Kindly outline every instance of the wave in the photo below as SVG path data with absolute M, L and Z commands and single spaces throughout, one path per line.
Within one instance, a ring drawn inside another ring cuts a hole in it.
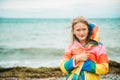
M 6 67 L 21 66 L 36 67 L 43 67 L 41 66 L 48 67 L 52 67 L 59 66 L 64 53 L 64 49 L 48 48 L 0 48 L 0 66 L 2 67 Z M 119 51 L 120 53 L 120 48 L 118 47 L 111 48 L 113 47 L 107 47 L 106 49 L 108 54 L 108 58 L 111 60 L 114 60 L 118 62 L 120 61 L 119 55 L 120 57 Z
M 106 49 L 109 55 L 120 55 L 119 53 L 120 51 L 120 47 L 107 47 Z
M 44 55 L 48 55 L 51 54 L 49 55 L 62 56 L 63 55 L 65 50 L 64 49 L 50 48 L 9 48 L 1 47 L 0 50 L 0 54 L 8 55 L 6 54 L 10 55 L 8 54 L 25 54 L 29 55 L 36 54 Z M 106 50 L 109 55 L 120 55 L 119 53 L 120 51 L 120 47 L 106 47 Z
M 58 56 L 63 55 L 64 51 L 63 49 L 49 48 L 0 48 L 0 54 L 16 54 L 20 53 L 21 54 L 28 54 L 28 55 L 32 54 L 30 55 L 34 54 L 38 54 L 43 55 L 41 54 L 45 55 L 49 55 L 47 54 Z
M 47 48 L 18 48 L 20 49 L 16 48 L 18 49 L 12 48 L 13 49 L 9 48 L 0 48 L 0 66 L 3 67 L 9 67 L 18 66 L 22 66 L 37 67 L 44 67 L 42 66 L 47 67 L 52 67 L 59 66 L 61 60 L 64 53 L 64 50 L 63 49 Z

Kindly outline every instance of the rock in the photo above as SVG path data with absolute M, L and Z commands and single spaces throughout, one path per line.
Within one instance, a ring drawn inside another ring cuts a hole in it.
M 120 74 L 120 63 L 119 63 L 115 61 L 109 60 L 109 73 L 113 73 Z
M 64 77 L 65 76 L 61 71 L 59 67 L 48 68 L 46 67 L 35 68 L 25 67 L 19 67 L 5 68 L 0 67 L 0 78 L 13 78 L 11 80 L 14 78 L 18 78 L 16 79 L 21 78 L 29 78 L 30 80 L 30 78 L 34 79 L 35 77 L 35 79 L 42 78 L 51 78 L 51 77 L 55 78 L 60 77 Z M 120 63 L 113 61 L 110 60 L 109 63 L 109 74 L 112 74 L 110 76 L 113 74 L 115 74 L 116 76 L 115 77 L 117 77 L 117 75 L 116 74 L 120 75 Z M 105 77 L 107 76 L 103 76 L 103 78 Z M 111 77 L 111 78 L 115 78 L 113 77 Z M 2 79 L 5 80 L 7 79 Z

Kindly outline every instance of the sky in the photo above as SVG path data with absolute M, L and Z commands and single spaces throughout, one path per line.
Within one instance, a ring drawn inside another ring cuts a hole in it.
M 90 18 L 120 18 L 120 0 L 0 0 L 0 17 L 11 18 L 70 18 L 78 16 L 84 16 Z

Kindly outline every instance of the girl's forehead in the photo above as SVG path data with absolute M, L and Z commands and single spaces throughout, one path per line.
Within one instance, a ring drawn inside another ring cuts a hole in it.
M 84 28 L 85 27 L 86 29 L 87 25 L 83 23 L 76 23 L 78 24 L 74 25 L 74 28 Z

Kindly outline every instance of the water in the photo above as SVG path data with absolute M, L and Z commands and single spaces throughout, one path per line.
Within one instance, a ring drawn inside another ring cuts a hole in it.
M 70 28 L 71 19 L 14 19 L 0 18 L 0 67 L 7 67 L 20 66 L 39 67 L 43 67 L 41 66 L 48 67 L 55 67 L 60 65 L 61 58 L 63 57 L 64 51 L 68 45 L 70 41 Z M 114 60 L 120 62 L 120 53 L 119 55 L 120 49 L 120 44 L 119 46 L 120 38 L 120 33 L 119 35 L 120 29 L 120 18 L 116 19 L 89 19 L 90 21 L 99 25 L 100 26 L 100 30 L 101 38 L 102 41 L 106 47 L 108 55 L 110 60 Z

